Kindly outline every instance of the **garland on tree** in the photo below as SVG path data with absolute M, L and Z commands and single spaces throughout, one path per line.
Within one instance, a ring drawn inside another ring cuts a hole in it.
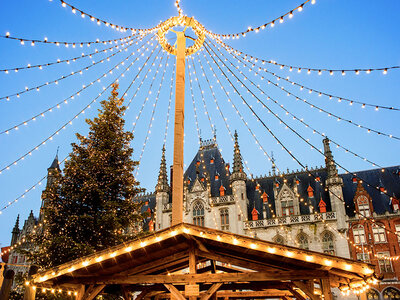
M 36 246 L 30 256 L 31 261 L 43 268 L 50 268 L 72 260 L 118 244 L 132 238 L 136 233 L 132 230 L 143 218 L 140 212 L 141 203 L 134 200 L 135 196 L 142 191 L 132 173 L 139 162 L 131 160 L 133 149 L 129 146 L 133 138 L 133 133 L 124 130 L 124 123 L 123 114 L 126 109 L 122 104 L 124 98 L 118 98 L 118 84 L 114 84 L 110 98 L 102 101 L 98 116 L 91 120 L 85 120 L 90 126 L 90 130 L 87 136 L 77 135 L 79 143 L 72 143 L 72 151 L 62 173 L 58 172 L 55 176 L 55 182 L 45 190 L 42 211 L 45 221 L 42 234 L 38 234 L 35 242 Z

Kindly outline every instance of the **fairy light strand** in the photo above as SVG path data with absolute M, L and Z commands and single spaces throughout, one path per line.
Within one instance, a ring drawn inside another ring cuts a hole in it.
M 275 104 L 281 109 L 285 111 L 285 113 L 291 116 L 295 120 L 303 124 L 307 128 L 311 129 L 315 133 L 316 133 L 322 137 L 326 138 L 326 135 L 305 122 L 303 118 L 300 118 L 285 108 L 285 106 L 281 104 L 277 101 L 269 96 L 266 98 L 270 100 Z M 371 164 L 374 167 L 379 166 L 377 167 L 383 168 L 379 164 L 372 161 L 362 156 L 343 146 L 331 139 L 329 140 L 337 147 L 343 149 L 346 153 L 350 153 L 356 157 Z M 244 73 L 228 59 L 226 57 L 217 47 L 217 50 L 225 59 L 227 61 L 243 76 L 244 76 L 246 80 L 249 80 L 252 85 L 259 90 L 263 96 L 267 93 L 257 85 L 250 79 L 243 74 Z M 243 66 L 249 68 L 249 72 L 253 71 L 257 75 L 261 75 L 256 71 L 252 70 L 248 65 L 232 54 L 228 51 L 227 52 L 229 53 L 238 61 L 243 64 Z
M 52 84 L 54 84 L 58 85 L 60 81 L 79 74 L 81 75 L 86 71 L 95 66 L 106 61 L 108 61 L 115 56 L 120 53 L 124 50 L 129 48 L 132 45 L 128 45 L 128 46 L 122 48 L 118 51 L 108 56 L 97 61 L 93 61 L 92 63 L 78 70 L 74 71 L 72 71 L 68 74 L 63 75 L 60 77 L 51 81 L 48 81 L 31 88 L 25 87 L 25 89 L 5 96 L 0 97 L 0 101 L 5 99 L 9 101 L 11 97 L 15 97 L 19 98 L 23 94 L 36 90 L 38 93 L 42 87 L 48 86 Z
M 165 75 L 166 70 L 168 66 L 168 63 L 170 55 L 168 52 L 166 61 L 159 86 L 156 96 L 149 122 L 146 135 L 141 151 L 138 161 L 138 163 L 135 174 L 135 178 L 137 177 L 141 163 L 142 158 L 151 133 L 151 130 L 153 125 L 154 117 L 160 94 L 160 93 Z M 165 57 L 165 52 L 163 52 L 163 56 L 162 57 L 159 65 L 155 73 L 155 76 L 159 73 L 159 69 L 162 64 Z M 155 81 L 154 77 L 153 83 Z
M 84 85 L 82 85 L 82 88 L 70 96 L 66 98 L 52 106 L 41 112 L 9 128 L 2 131 L 0 131 L 0 135 L 3 134 L 8 134 L 12 131 L 14 130 L 18 130 L 21 126 L 27 126 L 30 122 L 35 121 L 40 117 L 45 117 L 46 114 L 52 112 L 54 108 L 60 109 L 63 104 L 65 105 L 69 103 L 68 101 L 69 99 L 73 99 L 83 91 L 95 84 L 97 82 L 101 82 L 101 78 L 103 78 L 105 74 L 106 74 L 115 69 L 118 69 L 119 65 L 123 64 L 126 60 L 127 59 L 123 59 L 120 63 L 116 65 L 116 66 L 88 84 Z M 127 49 L 132 46 L 131 45 L 129 46 L 121 49 L 116 53 L 115 54 L 121 53 L 123 50 Z
M 191 96 L 193 108 L 194 115 L 195 119 L 196 129 L 198 137 L 198 142 L 200 146 L 201 137 L 199 125 L 198 119 L 196 106 L 195 103 L 195 99 L 194 94 L 192 80 L 191 67 L 188 63 L 187 66 L 187 71 L 189 75 L 189 83 Z
M 165 126 L 165 130 L 164 134 L 163 143 L 165 145 L 167 140 L 167 136 L 170 122 L 170 116 L 171 106 L 173 95 L 173 90 L 175 79 L 175 73 L 176 61 L 174 61 L 173 69 L 172 73 L 170 90 L 169 97 L 168 105 L 166 122 Z
M 317 93 L 320 96 L 327 96 L 330 100 L 333 98 L 338 100 L 338 103 L 341 103 L 342 101 L 347 102 L 351 105 L 355 104 L 360 104 L 362 108 L 369 107 L 374 108 L 376 112 L 380 109 L 392 110 L 395 111 L 400 111 L 400 108 L 369 103 L 344 97 L 337 96 L 332 94 L 315 89 L 311 88 L 299 83 L 292 81 L 287 78 L 281 77 L 265 68 L 255 64 L 259 62 L 263 65 L 271 61 L 266 61 L 244 53 L 226 44 L 219 40 L 216 40 L 218 44 L 225 48 L 225 50 L 235 56 L 235 57 L 240 56 L 244 60 L 251 64 L 252 64 L 253 68 L 257 66 L 259 71 L 263 71 L 267 73 L 276 77 L 276 78 L 284 80 L 293 85 L 300 87 L 301 90 L 305 90 Z M 301 72 L 301 69 L 297 69 L 297 72 Z M 246 58 L 250 56 L 250 59 Z
M 66 47 L 72 46 L 70 47 L 74 48 L 78 46 L 82 48 L 85 44 L 88 48 L 89 47 L 93 44 L 108 44 L 117 43 L 120 41 L 126 41 L 126 39 L 131 38 L 133 34 L 120 38 L 117 39 L 105 40 L 96 39 L 95 41 L 81 41 L 77 42 L 55 41 L 49 41 L 46 36 L 43 40 L 34 39 L 30 39 L 11 36 L 7 31 L 6 35 L 0 35 L 0 38 L 5 38 L 7 39 L 19 41 L 21 45 L 25 45 L 25 42 L 29 42 L 31 46 L 35 46 L 36 43 L 43 44 L 49 44 L 59 46 L 63 45 Z
M 99 97 L 114 83 L 113 81 L 107 88 L 103 88 L 103 89 L 99 95 L 90 102 L 72 118 L 40 143 L 11 163 L 1 169 L 0 170 L 0 174 L 5 170 L 9 170 L 11 166 L 16 165 L 19 161 L 23 160 L 28 156 L 32 155 L 32 152 L 39 149 L 41 146 L 45 145 L 47 141 L 52 140 L 54 136 L 58 135 L 60 131 L 66 128 L 67 126 L 72 124 L 73 120 L 77 119 L 78 118 L 80 114 L 84 113 L 86 109 L 90 108 L 92 103 L 96 102 Z M 120 77 L 128 70 L 131 65 L 138 60 L 140 56 L 138 56 L 124 71 L 124 72 L 119 75 L 116 80 Z M 133 52 L 124 60 L 128 60 L 131 56 L 135 54 L 135 52 Z M 146 48 L 146 51 L 148 51 L 148 48 Z
M 92 56 L 103 53 L 107 53 L 109 51 L 113 51 L 113 49 L 118 49 L 120 46 L 125 44 L 137 37 L 139 35 L 135 35 L 131 37 L 129 37 L 127 42 L 123 42 L 111 47 L 104 49 L 101 50 L 95 49 L 95 51 L 90 53 L 86 54 L 84 52 L 79 56 L 74 57 L 65 59 L 57 59 L 57 61 L 48 62 L 48 63 L 37 64 L 33 65 L 29 64 L 26 66 L 15 67 L 4 69 L 0 69 L 0 72 L 5 72 L 3 73 L 9 74 L 9 72 L 14 72 L 16 73 L 23 70 L 33 69 L 38 68 L 41 70 L 46 67 L 59 64 L 65 63 L 70 64 L 71 62 L 75 62 L 79 60 L 87 57 L 92 58 Z
M 246 31 L 244 31 L 236 33 L 224 34 L 220 34 L 214 33 L 204 28 L 204 30 L 208 36 L 209 36 L 215 39 L 238 39 L 241 37 L 245 37 L 247 33 L 252 32 L 258 33 L 259 31 L 264 30 L 268 28 L 273 28 L 276 24 L 281 23 L 283 23 L 284 19 L 287 18 L 291 19 L 292 18 L 294 14 L 292 13 L 297 12 L 301 12 L 306 4 L 310 2 L 311 4 L 315 4 L 315 0 L 308 0 L 286 13 L 282 15 L 281 16 L 259 26 L 254 28 L 250 26 L 248 27 Z

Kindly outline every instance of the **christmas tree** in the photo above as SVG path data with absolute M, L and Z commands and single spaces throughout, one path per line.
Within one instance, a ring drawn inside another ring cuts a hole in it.
M 79 143 L 72 143 L 72 152 L 67 160 L 62 174 L 58 173 L 52 185 L 47 188 L 44 198 L 43 211 L 45 222 L 42 234 L 38 235 L 36 242 L 37 246 L 31 256 L 32 261 L 43 268 L 49 268 L 115 245 L 133 237 L 130 229 L 141 220 L 140 205 L 134 198 L 141 190 L 133 175 L 134 168 L 139 163 L 131 159 L 133 151 L 130 145 L 133 134 L 124 130 L 124 122 L 123 115 L 126 108 L 122 105 L 123 99 L 118 98 L 118 85 L 114 83 L 110 98 L 102 101 L 98 116 L 91 120 L 85 120 L 90 126 L 88 136 L 77 135 Z

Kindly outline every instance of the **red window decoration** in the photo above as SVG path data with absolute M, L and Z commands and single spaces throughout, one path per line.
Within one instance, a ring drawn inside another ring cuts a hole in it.
M 300 181 L 299 179 L 296 179 L 296 184 L 299 185 Z
M 254 208 L 256 207 L 254 207 L 251 213 L 252 215 L 252 219 L 253 221 L 258 220 L 258 211 Z
M 214 159 L 212 157 L 210 160 L 210 164 L 214 164 Z
M 263 203 L 267 203 L 268 201 L 268 195 L 264 192 L 262 196 L 263 202 Z
M 308 189 L 307 187 L 308 197 L 312 198 L 313 197 L 314 197 L 313 191 L 314 191 L 312 187 L 309 185 Z
M 382 186 L 380 186 L 379 189 L 381 193 L 384 193 L 385 192 L 385 188 Z
M 326 211 L 326 203 L 321 199 L 318 206 L 319 206 L 320 211 L 321 213 L 325 213 Z
M 204 178 L 205 177 L 201 178 L 201 182 L 204 182 Z
M 199 166 L 200 165 L 200 161 L 197 161 L 197 166 Z
M 220 195 L 221 196 L 225 196 L 225 187 L 224 187 L 221 185 L 219 189 Z
M 398 211 L 399 209 L 399 201 L 398 199 L 393 197 L 392 202 L 392 207 L 394 211 Z
M 357 183 L 357 177 L 353 177 L 352 180 L 353 183 Z
M 259 189 L 259 185 L 257 184 L 255 188 L 257 192 Z
M 320 182 L 320 177 L 318 176 L 315 178 L 316 182 Z
M 219 175 L 217 173 L 215 176 L 215 180 L 219 180 Z
M 275 184 L 276 188 L 279 188 L 279 182 L 276 182 Z
M 149 221 L 149 231 L 152 232 L 154 231 L 154 223 L 152 219 Z

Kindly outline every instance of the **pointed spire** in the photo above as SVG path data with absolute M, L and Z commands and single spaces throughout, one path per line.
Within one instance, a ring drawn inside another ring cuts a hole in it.
M 164 143 L 162 150 L 162 156 L 161 160 L 159 173 L 158 180 L 156 187 L 156 192 L 168 192 L 169 190 L 167 174 L 166 166 L 165 151 L 165 145 Z
M 275 159 L 272 151 L 271 153 L 271 157 L 272 169 L 272 173 L 275 177 L 276 173 L 276 168 Z
M 19 216 L 20 218 L 19 214 L 18 214 L 15 225 L 13 229 L 12 233 L 17 233 L 18 235 L 19 231 Z
M 234 148 L 233 167 L 233 171 L 230 179 L 231 179 L 232 182 L 236 180 L 246 180 L 247 178 L 245 172 L 244 174 L 243 167 L 242 158 L 239 147 L 238 139 L 238 135 L 235 129 L 234 139 L 235 138 L 234 144 Z
M 59 147 L 57 147 L 57 150 L 56 155 L 51 165 L 48 169 L 56 169 L 60 170 L 59 165 L 58 157 Z
M 326 137 L 323 141 L 324 149 L 325 161 L 328 174 L 328 178 L 335 177 L 337 177 L 338 173 L 332 153 L 331 149 L 330 148 L 330 140 Z

